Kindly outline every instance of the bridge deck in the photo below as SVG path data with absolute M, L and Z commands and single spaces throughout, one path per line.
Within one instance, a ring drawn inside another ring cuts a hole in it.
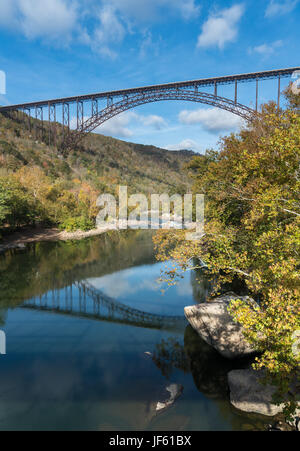
M 47 107 L 50 105 L 60 105 L 66 103 L 70 104 L 79 101 L 84 101 L 93 99 L 110 98 L 124 96 L 136 93 L 155 91 L 155 90 L 170 89 L 219 85 L 228 84 L 232 84 L 236 82 L 249 82 L 255 80 L 262 80 L 289 77 L 296 71 L 300 71 L 300 67 L 294 67 L 296 68 L 291 68 L 267 71 L 242 74 L 194 80 L 155 85 L 119 90 L 96 93 L 85 95 L 46 100 L 0 107 L 0 113 L 20 109 L 28 109 L 36 107 Z

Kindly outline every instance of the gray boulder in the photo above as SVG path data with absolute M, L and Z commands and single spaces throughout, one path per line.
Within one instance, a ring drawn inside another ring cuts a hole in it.
M 158 402 L 156 405 L 156 412 L 161 412 L 172 406 L 176 400 L 180 397 L 183 391 L 183 386 L 179 384 L 172 384 L 168 386 L 167 385 L 166 390 L 169 394 L 169 398 L 162 402 Z
M 223 356 L 230 359 L 239 358 L 252 354 L 256 351 L 245 339 L 242 330 L 242 326 L 234 321 L 228 311 L 229 304 L 234 299 L 242 299 L 253 305 L 257 306 L 254 300 L 247 296 L 243 297 L 232 294 L 228 294 L 217 298 L 214 301 L 187 307 L 185 309 L 185 315 L 190 324 L 197 332 L 204 341 L 213 347 Z
M 274 386 L 262 384 L 260 380 L 263 374 L 259 371 L 255 371 L 252 369 L 245 369 L 243 370 L 234 370 L 228 373 L 228 382 L 230 390 L 230 400 L 232 405 L 238 409 L 245 412 L 259 414 L 267 416 L 274 416 L 283 412 L 284 404 L 276 405 L 272 403 L 272 397 L 276 390 Z M 299 422 L 300 404 L 293 420 L 290 424 L 297 429 L 299 428 Z

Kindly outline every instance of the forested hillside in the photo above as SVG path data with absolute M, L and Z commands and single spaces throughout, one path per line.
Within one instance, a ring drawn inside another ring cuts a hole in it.
M 39 131 L 38 138 L 26 128 L 25 122 L 0 115 L 0 227 L 13 227 L 43 222 L 50 225 L 59 225 L 67 230 L 88 229 L 94 226 L 97 209 L 95 204 L 97 196 L 104 192 L 115 194 L 119 185 L 127 185 L 129 192 L 146 194 L 167 192 L 171 194 L 176 192 L 181 193 L 186 192 L 191 185 L 186 166 L 193 156 L 193 152 L 183 151 L 173 152 L 151 146 L 133 144 L 96 134 L 89 135 L 77 149 L 63 153 L 48 144 L 47 123 L 42 133 L 40 123 L 35 122 Z

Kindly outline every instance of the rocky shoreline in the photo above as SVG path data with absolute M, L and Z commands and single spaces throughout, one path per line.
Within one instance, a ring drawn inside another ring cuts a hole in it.
M 0 242 L 0 253 L 2 253 L 12 249 L 24 249 L 27 244 L 48 241 L 57 241 L 80 240 L 86 238 L 100 235 L 110 230 L 110 227 L 93 229 L 88 231 L 82 231 L 70 232 L 62 231 L 56 228 L 49 228 L 37 227 L 35 228 L 25 228 L 19 231 L 14 232 L 4 237 Z
M 244 338 L 242 326 L 234 321 L 228 312 L 229 303 L 234 299 L 242 299 L 255 308 L 259 305 L 251 298 L 247 296 L 239 296 L 234 293 L 227 293 L 227 294 L 217 298 L 210 302 L 187 307 L 185 309 L 185 315 L 191 326 L 198 334 L 202 340 L 217 351 L 222 357 L 230 360 L 239 359 L 255 355 L 255 351 Z M 275 405 L 272 401 L 272 397 L 275 391 L 275 387 L 268 385 L 262 385 L 260 381 L 262 374 L 250 368 L 237 369 L 227 372 L 227 382 L 232 406 L 240 411 L 272 418 L 275 420 L 283 411 L 284 405 Z M 298 403 L 298 408 L 294 416 L 292 421 L 279 421 L 274 425 L 270 425 L 269 430 L 296 430 L 300 431 L 300 403 Z

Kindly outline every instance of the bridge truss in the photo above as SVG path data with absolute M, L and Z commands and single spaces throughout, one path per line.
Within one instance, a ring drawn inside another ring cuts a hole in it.
M 96 320 L 101 321 L 106 321 L 146 328 L 159 329 L 163 328 L 174 332 L 186 328 L 186 319 L 182 316 L 172 316 L 155 314 L 136 309 L 122 303 L 106 295 L 85 280 L 73 284 L 61 290 L 54 290 L 41 296 L 26 301 L 22 307 L 23 309 L 37 310 L 52 313 Z
M 299 71 L 300 67 L 292 68 L 243 74 L 156 85 L 93 94 L 73 97 L 69 97 L 0 107 L 0 113 L 12 115 L 20 120 L 26 121 L 29 130 L 34 131 L 36 138 L 47 139 L 49 144 L 57 145 L 60 140 L 65 148 L 74 148 L 84 136 L 94 130 L 105 122 L 123 112 L 141 105 L 153 102 L 175 100 L 197 102 L 223 109 L 239 116 L 247 121 L 251 121 L 258 111 L 259 82 L 263 80 L 278 79 L 277 104 L 280 108 L 281 82 L 282 78 L 290 77 L 294 72 Z M 256 82 L 256 90 L 255 108 L 251 108 L 238 102 L 238 84 L 247 82 Z M 234 84 L 234 99 L 229 99 L 218 95 L 218 86 Z M 200 90 L 211 86 L 213 93 L 207 93 Z M 107 105 L 102 106 L 103 100 Z

